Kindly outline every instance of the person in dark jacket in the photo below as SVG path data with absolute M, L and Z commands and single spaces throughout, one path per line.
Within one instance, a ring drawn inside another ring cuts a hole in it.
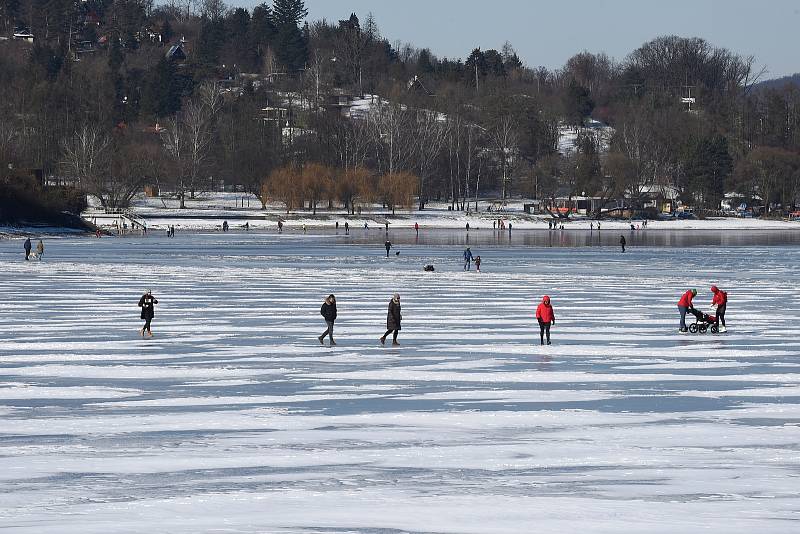
M 140 318 L 146 322 L 140 331 L 140 335 L 144 336 L 146 332 L 152 338 L 151 326 L 151 322 L 154 317 L 154 305 L 158 304 L 158 300 L 153 297 L 151 290 L 148 289 L 142 296 L 137 305 L 142 308 Z
M 545 295 L 536 310 L 535 316 L 540 326 L 540 344 L 545 345 L 545 334 L 547 339 L 547 345 L 551 345 L 550 334 L 550 326 L 555 323 L 555 318 L 553 309 L 551 305 L 549 296 Z
M 727 292 L 721 290 L 716 285 L 712 285 L 711 290 L 714 295 L 712 301 L 712 306 L 716 308 L 716 321 L 718 329 L 718 332 L 723 333 L 727 331 L 725 321 L 725 316 L 727 304 Z
M 626 240 L 623 234 L 620 236 L 620 240 L 619 242 L 621 247 L 621 251 L 624 253 L 625 252 Z
M 25 256 L 25 260 L 28 261 L 30 256 L 32 246 L 30 238 L 27 238 L 25 242 L 24 243 Z
M 400 297 L 399 293 L 395 293 L 389 303 L 387 317 L 387 331 L 380 339 L 381 345 L 385 344 L 386 337 L 391 333 L 393 336 L 393 346 L 398 346 L 399 344 L 397 340 L 399 330 L 401 330 L 401 312 Z
M 337 309 L 335 296 L 331 293 L 325 300 L 321 307 L 320 312 L 324 319 L 327 325 L 327 329 L 318 339 L 324 346 L 324 338 L 329 335 L 330 339 L 330 346 L 336 345 L 333 337 L 334 323 L 337 317 Z
M 464 271 L 466 271 L 470 270 L 471 264 L 472 259 L 473 261 L 473 255 L 469 247 L 467 247 L 464 251 L 463 255 L 464 263 Z
M 386 240 L 385 245 L 384 244 L 386 251 L 386 256 L 388 259 L 390 250 L 392 247 L 392 245 L 390 241 L 388 240 Z

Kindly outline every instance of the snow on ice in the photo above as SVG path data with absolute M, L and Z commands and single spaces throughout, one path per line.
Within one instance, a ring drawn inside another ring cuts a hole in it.
M 507 241 L 472 245 L 483 260 L 483 273 L 462 271 L 460 237 L 434 245 L 400 244 L 401 255 L 386 258 L 381 234 L 351 242 L 336 236 L 233 232 L 116 239 L 65 238 L 48 240 L 46 262 L 22 262 L 20 241 L 0 241 L 0 530 L 24 533 L 193 532 L 406 532 L 429 533 L 610 532 L 788 532 L 798 530 L 800 439 L 800 317 L 797 280 L 800 251 L 796 246 L 633 247 L 624 256 L 613 246 L 566 248 L 510 246 Z M 697 306 L 706 310 L 712 281 L 730 293 L 727 335 L 678 335 L 676 302 L 683 290 L 698 288 Z M 532 311 L 544 293 L 551 295 L 557 318 L 551 347 L 540 347 Z M 380 346 L 390 294 L 401 292 L 404 318 L 398 349 Z M 337 347 L 321 347 L 316 338 L 325 328 L 318 307 L 329 292 L 338 296 Z M 158 299 L 152 339 L 140 338 L 137 299 L 149 287 Z M 434 274 L 421 271 L 427 262 L 437 265 Z

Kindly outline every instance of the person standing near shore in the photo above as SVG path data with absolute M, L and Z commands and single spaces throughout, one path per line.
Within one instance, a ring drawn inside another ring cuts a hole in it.
M 400 297 L 399 293 L 394 293 L 388 307 L 387 318 L 387 331 L 380 339 L 381 344 L 385 345 L 386 338 L 389 334 L 393 334 L 392 346 L 398 346 L 399 344 L 397 340 L 398 334 L 401 329 L 401 312 Z
M 154 305 L 158 304 L 158 300 L 153 297 L 150 289 L 148 289 L 139 300 L 138 305 L 141 309 L 141 319 L 145 321 L 143 328 L 140 331 L 140 335 L 144 336 L 146 332 L 152 338 L 151 326 L 151 322 L 154 317 Z
M 323 317 L 327 325 L 327 329 L 323 334 L 318 337 L 319 342 L 324 345 L 324 340 L 326 336 L 330 336 L 330 345 L 332 346 L 336 345 L 333 337 L 334 323 L 337 317 L 337 313 L 336 300 L 334 295 L 330 294 L 325 300 L 321 306 L 320 313 Z
M 715 313 L 718 332 L 723 333 L 727 331 L 725 321 L 725 316 L 728 298 L 727 297 L 727 292 L 721 290 L 715 285 L 711 285 L 711 291 L 714 295 L 712 301 L 712 307 L 716 307 L 716 313 Z
M 547 346 L 551 344 L 550 335 L 550 327 L 555 324 L 555 318 L 553 309 L 550 302 L 550 298 L 548 295 L 544 295 L 541 302 L 537 307 L 535 315 L 540 327 L 540 344 L 545 345 L 545 334 Z

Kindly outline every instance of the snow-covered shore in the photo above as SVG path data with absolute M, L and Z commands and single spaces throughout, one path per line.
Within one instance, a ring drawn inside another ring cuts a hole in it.
M 347 215 L 342 208 L 328 209 L 318 208 L 316 216 L 308 210 L 293 210 L 287 214 L 279 204 L 268 204 L 264 211 L 255 196 L 239 193 L 216 193 L 186 201 L 186 209 L 180 209 L 178 201 L 174 199 L 140 197 L 135 200 L 129 213 L 154 229 L 164 229 L 170 226 L 183 230 L 220 230 L 225 220 L 233 230 L 247 225 L 252 230 L 275 229 L 280 219 L 287 228 L 334 228 L 337 222 L 342 227 L 346 221 L 353 228 L 384 226 L 388 221 L 390 228 L 411 228 L 418 223 L 420 228 L 465 229 L 468 223 L 471 230 L 489 230 L 501 219 L 506 229 L 510 223 L 514 230 L 548 230 L 548 221 L 554 221 L 549 215 L 530 215 L 523 212 L 524 201 L 508 201 L 501 211 L 487 211 L 494 206 L 494 202 L 482 201 L 478 202 L 479 212 L 448 211 L 448 203 L 429 202 L 424 210 L 397 210 L 395 214 L 379 206 L 363 209 L 355 215 Z M 727 217 L 700 219 L 668 219 L 648 221 L 647 230 L 800 230 L 800 221 Z M 568 220 L 557 220 L 566 230 L 589 230 L 598 223 L 585 217 L 575 217 Z M 604 220 L 600 224 L 602 229 L 617 230 L 629 230 L 631 222 L 640 227 L 642 220 Z M 114 224 L 114 217 L 103 217 L 97 212 L 88 211 L 83 215 L 89 220 L 99 216 L 98 224 L 108 226 Z

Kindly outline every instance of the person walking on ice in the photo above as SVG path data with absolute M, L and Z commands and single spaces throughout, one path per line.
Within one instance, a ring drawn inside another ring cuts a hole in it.
M 480 273 L 481 258 L 479 255 L 475 258 L 476 271 Z
M 473 261 L 473 256 L 469 247 L 467 247 L 464 252 L 463 254 L 464 264 L 464 271 L 466 271 L 470 270 L 472 259 Z
M 392 247 L 392 245 L 390 241 L 388 240 L 385 241 L 386 256 L 388 259 L 390 250 Z
M 151 326 L 151 322 L 154 317 L 154 306 L 159 303 L 156 298 L 152 296 L 152 292 L 149 288 L 142 296 L 137 305 L 142 308 L 140 318 L 146 322 L 140 331 L 140 335 L 144 336 L 146 332 L 148 336 L 152 337 Z
M 550 335 L 550 326 L 555 324 L 555 317 L 553 309 L 551 305 L 549 296 L 544 295 L 541 302 L 537 307 L 535 316 L 539 324 L 540 330 L 540 344 L 545 345 L 545 334 L 547 346 L 551 344 Z
M 334 323 L 337 317 L 337 313 L 336 300 L 334 295 L 330 294 L 325 300 L 321 306 L 320 313 L 323 317 L 327 325 L 327 329 L 323 334 L 318 337 L 319 342 L 324 345 L 324 340 L 326 336 L 330 336 L 330 345 L 332 346 L 336 345 L 333 337 Z
M 28 236 L 25 241 L 23 247 L 24 245 L 25 255 L 25 260 L 29 262 L 31 251 L 32 246 L 30 238 Z
M 626 240 L 624 236 L 625 235 L 620 235 L 620 239 L 619 241 L 621 248 L 622 253 L 624 253 L 625 252 Z
M 727 292 L 721 290 L 715 285 L 711 285 L 711 291 L 714 295 L 711 303 L 712 307 L 716 307 L 716 313 L 715 315 L 719 334 L 727 331 L 725 323 L 725 316 L 727 304 Z
M 398 334 L 401 329 L 401 312 L 400 297 L 399 293 L 394 293 L 388 307 L 387 320 L 387 331 L 380 339 L 381 344 L 385 345 L 386 337 L 390 334 L 394 335 L 393 336 L 392 346 L 398 346 L 399 344 L 397 340 Z
M 40 262 L 42 260 L 44 249 L 43 241 L 40 239 L 38 242 L 36 249 L 37 258 Z
M 679 332 L 684 333 L 688 332 L 685 320 L 686 314 L 689 309 L 693 309 L 692 299 L 697 295 L 697 289 L 692 289 L 685 292 L 680 299 L 678 303 L 678 307 L 680 315 L 680 325 Z

